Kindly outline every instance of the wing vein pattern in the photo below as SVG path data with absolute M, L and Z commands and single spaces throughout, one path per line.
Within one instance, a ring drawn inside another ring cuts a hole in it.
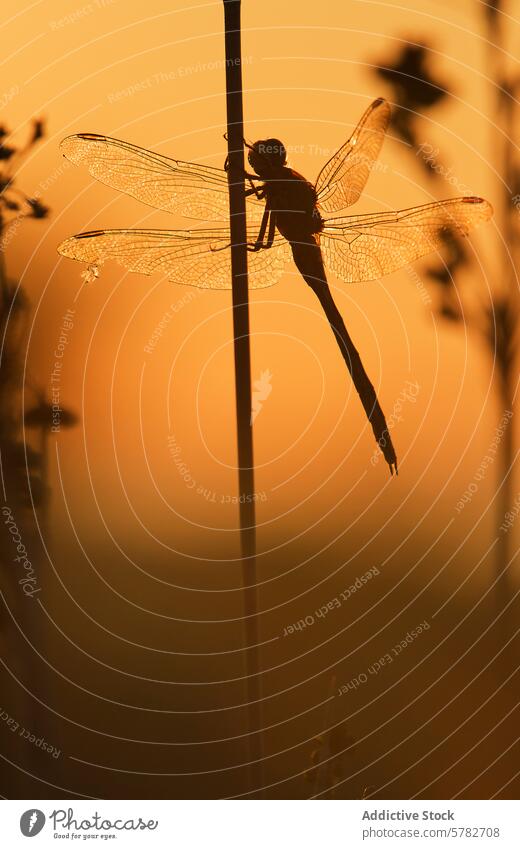
M 462 197 L 393 212 L 387 212 L 327 219 L 323 231 L 319 237 L 327 267 L 346 283 L 375 280 L 393 272 L 442 247 L 450 235 L 466 236 L 472 229 L 492 217 L 492 207 L 487 201 L 476 197 Z

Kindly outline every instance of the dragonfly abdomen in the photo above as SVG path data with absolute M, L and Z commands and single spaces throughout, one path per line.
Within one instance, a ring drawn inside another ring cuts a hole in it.
M 360 356 L 347 330 L 342 317 L 334 301 L 328 285 L 320 246 L 317 235 L 309 235 L 306 240 L 291 243 L 294 261 L 305 281 L 315 293 L 318 298 L 336 338 L 339 347 L 372 428 L 377 443 L 383 454 L 392 474 L 397 470 L 397 459 L 383 411 L 378 401 L 375 390 L 365 370 Z

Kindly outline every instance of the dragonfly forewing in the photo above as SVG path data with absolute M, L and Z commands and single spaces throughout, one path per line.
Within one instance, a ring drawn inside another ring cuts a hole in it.
M 97 180 L 156 209 L 203 221 L 227 221 L 229 217 L 228 186 L 228 176 L 224 170 L 196 163 L 173 159 L 123 141 L 96 134 L 77 134 L 65 138 L 61 143 L 60 148 L 65 157 L 77 165 L 84 165 Z M 262 217 L 264 205 L 253 197 L 247 200 L 248 220 L 258 226 Z

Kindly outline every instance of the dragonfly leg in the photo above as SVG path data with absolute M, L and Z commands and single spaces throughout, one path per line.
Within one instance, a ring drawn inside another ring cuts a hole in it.
M 266 204 L 258 236 L 254 243 L 249 243 L 247 247 L 250 252 L 257 252 L 262 249 L 272 247 L 275 229 L 274 217 L 271 213 L 271 211 Z M 269 223 L 269 228 L 267 242 L 263 243 L 267 229 L 268 221 Z
M 263 246 L 264 248 L 268 249 L 272 247 L 274 240 L 275 235 L 276 219 L 274 210 L 269 210 L 270 214 L 269 219 L 269 227 L 267 239 Z
M 295 264 L 307 283 L 317 296 L 338 342 L 339 347 L 371 425 L 376 441 L 388 464 L 392 475 L 397 472 L 397 459 L 383 411 L 380 406 L 375 390 L 365 370 L 358 352 L 347 330 L 342 317 L 334 301 L 327 282 L 321 251 L 318 243 L 313 240 L 291 244 Z
M 252 187 L 245 192 L 246 197 L 254 194 L 257 199 L 261 200 L 265 198 L 265 189 L 262 187 L 258 187 L 254 185 L 253 181 L 253 177 L 247 174 L 246 173 L 246 177 L 250 185 Z
M 264 199 L 265 195 L 265 190 L 261 187 L 255 186 L 253 181 L 261 181 L 262 179 L 257 175 L 248 173 L 244 168 L 243 173 L 243 179 L 247 181 L 251 188 L 245 192 L 246 197 L 253 194 L 259 199 Z M 224 163 L 224 170 L 229 172 L 229 156 L 227 156 Z M 227 141 L 227 133 L 223 135 Z

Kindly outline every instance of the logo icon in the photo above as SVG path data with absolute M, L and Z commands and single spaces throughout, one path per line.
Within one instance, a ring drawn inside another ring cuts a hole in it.
M 271 381 L 272 377 L 271 371 L 267 370 L 261 372 L 260 379 L 253 382 L 252 405 L 250 424 L 252 425 L 261 410 L 263 406 L 262 402 L 266 400 L 272 391 Z
M 41 831 L 44 826 L 46 818 L 43 812 L 38 809 L 29 809 L 23 813 L 20 819 L 20 829 L 23 835 L 27 837 L 31 837 L 36 835 Z

